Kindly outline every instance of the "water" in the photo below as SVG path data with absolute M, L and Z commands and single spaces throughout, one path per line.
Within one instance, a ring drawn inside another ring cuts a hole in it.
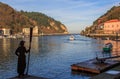
M 71 41 L 69 39 L 69 35 L 62 35 L 60 36 L 49 36 L 33 37 L 32 44 L 31 52 L 30 63 L 29 74 L 31 75 L 53 79 L 88 79 L 91 77 L 88 75 L 78 74 L 74 74 L 72 73 L 70 65 L 74 64 L 75 63 L 83 61 L 94 58 L 99 55 L 102 55 L 95 53 L 101 51 L 101 48 L 103 44 L 103 41 L 100 41 L 95 39 L 89 38 L 83 36 L 77 35 L 73 35 L 75 36 L 75 40 Z M 17 75 L 16 69 L 17 65 L 17 57 L 14 53 L 21 39 L 0 39 L 0 79 L 4 79 L 12 77 Z M 25 38 L 24 40 L 26 41 L 25 45 L 28 49 L 29 45 L 29 38 Z

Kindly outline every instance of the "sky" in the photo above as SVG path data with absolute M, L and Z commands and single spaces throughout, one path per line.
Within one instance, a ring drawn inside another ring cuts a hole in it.
M 13 8 L 18 11 L 22 10 L 25 11 L 34 12 L 38 12 L 46 14 L 46 15 L 51 17 L 65 25 L 70 33 L 80 33 L 80 31 L 85 29 L 87 27 L 92 25 L 94 21 L 102 15 L 104 14 L 110 9 L 114 6 L 116 6 L 120 5 L 120 0 L 0 0 L 0 2 L 1 2 L 5 3 L 9 5 Z

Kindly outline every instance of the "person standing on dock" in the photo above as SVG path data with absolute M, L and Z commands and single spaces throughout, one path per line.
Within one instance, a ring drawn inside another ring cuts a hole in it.
M 20 77 L 24 76 L 24 72 L 26 67 L 26 57 L 25 53 L 29 52 L 30 49 L 26 50 L 25 46 L 24 45 L 25 41 L 21 40 L 23 41 L 20 41 L 19 46 L 16 50 L 15 53 L 18 57 L 18 61 L 17 68 L 18 77 Z

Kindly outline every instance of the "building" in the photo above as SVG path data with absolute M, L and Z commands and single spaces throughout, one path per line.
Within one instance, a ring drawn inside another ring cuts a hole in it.
M 103 30 L 105 34 L 113 34 L 120 33 L 120 20 L 116 19 L 114 19 L 112 20 L 106 21 L 104 24 Z
M 104 24 L 102 23 L 99 24 L 95 26 L 97 26 L 95 32 L 95 33 L 99 34 L 103 34 L 105 32 L 103 30 Z
M 22 31 L 24 35 L 29 35 L 30 33 L 30 28 L 23 28 L 23 30 Z M 38 35 L 38 26 L 35 26 L 33 29 L 33 35 Z
M 4 36 L 8 36 L 12 34 L 12 33 L 11 29 L 1 28 L 0 29 L 0 35 Z

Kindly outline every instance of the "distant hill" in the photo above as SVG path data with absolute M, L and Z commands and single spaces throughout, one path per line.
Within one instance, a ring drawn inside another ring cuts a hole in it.
M 22 10 L 21 11 L 17 11 L 13 9 L 13 8 L 8 5 L 4 3 L 0 2 L 0 28 L 9 28 L 13 30 L 14 32 L 15 33 L 22 32 L 22 28 L 27 27 L 34 26 L 38 26 L 39 28 L 39 33 L 41 33 L 41 32 L 46 34 L 55 33 L 68 33 L 66 26 L 59 21 L 57 21 L 50 17 L 42 13 L 36 12 L 26 12 Z
M 114 6 L 104 14 L 98 18 L 98 19 L 94 21 L 92 26 L 88 27 L 80 33 L 82 34 L 85 33 L 83 34 L 90 33 L 94 33 L 96 29 L 96 28 L 100 22 L 101 23 L 103 23 L 109 20 L 114 19 L 120 19 L 120 6 Z M 98 21 L 99 20 L 101 21 Z M 99 23 L 98 23 L 98 22 L 99 22 Z

